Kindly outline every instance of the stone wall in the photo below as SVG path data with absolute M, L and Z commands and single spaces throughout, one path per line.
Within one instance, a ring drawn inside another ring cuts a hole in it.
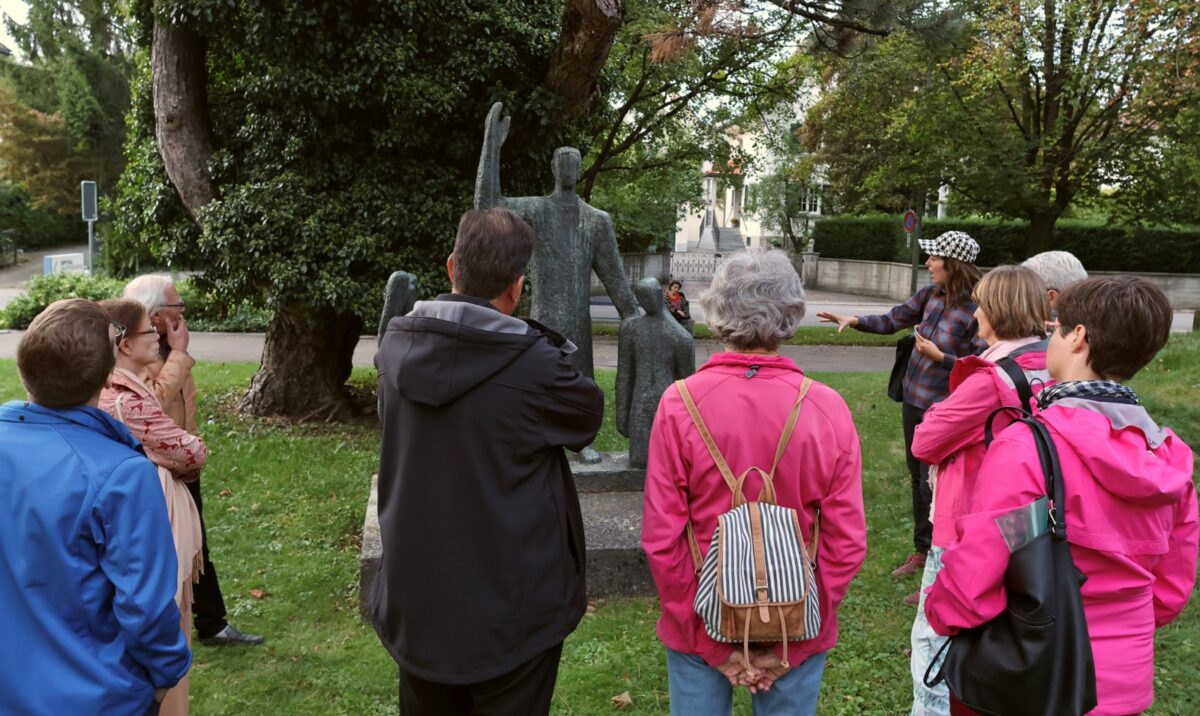
M 806 280 L 806 286 L 823 290 L 881 297 L 901 302 L 911 294 L 911 266 L 903 263 L 821 258 L 816 254 L 805 254 L 797 264 Z M 1200 274 L 1142 273 L 1138 275 L 1163 289 L 1176 310 L 1200 310 Z M 918 286 L 924 286 L 929 280 L 928 271 L 922 265 L 919 269 Z M 1118 275 L 1119 272 L 1090 272 L 1094 276 Z
M 634 284 L 646 277 L 656 277 L 664 286 L 670 277 L 671 257 L 671 252 L 629 253 L 621 254 L 625 273 L 629 283 Z M 600 296 L 607 295 L 604 287 L 597 275 L 592 271 L 590 290 L 591 296 Z

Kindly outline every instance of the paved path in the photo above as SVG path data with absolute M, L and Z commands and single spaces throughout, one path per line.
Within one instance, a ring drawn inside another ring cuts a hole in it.
M 87 254 L 87 244 L 76 246 L 68 246 L 28 252 L 24 253 L 21 260 L 18 264 L 0 269 L 0 307 L 7 303 L 12 297 L 23 292 L 19 290 L 23 283 L 34 275 L 40 275 L 43 271 L 43 258 L 47 255 L 53 254 L 78 253 Z
M 818 371 L 890 371 L 895 351 L 890 347 L 826 346 L 785 346 L 783 352 L 807 370 Z M 197 333 L 191 335 L 190 352 L 197 360 L 221 362 L 240 362 L 259 363 L 261 356 L 264 338 L 263 334 Z M 597 367 L 616 369 L 617 365 L 617 340 L 615 336 L 594 336 L 594 359 Z M 372 335 L 361 339 L 355 351 L 353 362 L 356 367 L 371 367 L 376 349 L 376 340 Z M 13 359 L 22 331 L 0 332 L 0 358 Z M 696 345 L 697 365 L 701 365 L 712 354 L 721 350 L 721 344 L 714 340 L 697 340 Z

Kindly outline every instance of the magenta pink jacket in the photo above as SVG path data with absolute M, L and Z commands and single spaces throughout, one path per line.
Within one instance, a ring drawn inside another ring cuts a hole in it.
M 966 513 L 985 450 L 984 441 L 986 420 L 992 412 L 1003 405 L 1017 406 L 1019 402 L 1016 390 L 1007 374 L 994 363 L 974 356 L 958 359 L 951 373 L 949 398 L 931 406 L 916 429 L 912 449 L 913 455 L 922 462 L 938 466 L 934 500 L 932 545 L 947 548 L 955 538 L 954 521 Z M 1030 380 L 1035 395 L 1046 385 L 1053 384 L 1046 373 L 1046 353 L 1038 351 L 1018 354 L 1015 359 Z M 993 422 L 994 435 L 1013 422 L 1012 416 L 1002 412 Z
M 1067 537 L 1075 564 L 1088 577 L 1081 589 L 1096 668 L 1098 705 L 1092 714 L 1109 715 L 1139 713 L 1153 703 L 1154 629 L 1170 623 L 1184 608 L 1195 583 L 1198 545 L 1197 499 L 1193 480 L 1193 452 L 1172 431 L 1158 427 L 1141 406 L 1064 397 L 1039 415 L 1053 435 L 1062 466 L 1066 503 Z M 1003 579 L 1010 553 L 994 519 L 1045 495 L 1044 480 L 1029 427 L 1015 424 L 995 439 L 982 464 L 970 513 L 957 521 L 958 540 L 944 553 L 943 569 L 928 592 L 926 615 L 932 627 L 943 636 L 988 622 L 1007 605 Z
M 731 510 L 731 493 L 692 422 L 676 387 L 670 386 L 662 396 L 652 429 L 644 497 L 642 542 L 659 594 L 662 612 L 657 627 L 658 636 L 669 649 L 700 656 L 713 667 L 727 660 L 734 646 L 710 639 L 693 607 L 698 582 L 686 538 L 686 526 L 690 518 L 702 551 L 706 555 L 719 515 Z M 789 643 L 789 659 L 792 664 L 833 647 L 838 637 L 837 609 L 866 555 L 866 530 L 861 484 L 861 456 L 857 433 L 846 402 L 830 387 L 814 382 L 805 398 L 793 436 L 776 472 L 775 483 L 779 504 L 797 509 L 802 531 L 811 535 L 815 511 L 821 511 L 821 530 L 816 567 L 823 627 L 815 640 Z M 718 353 L 685 382 L 710 433 L 736 476 L 753 465 L 769 471 L 782 429 L 797 396 L 804 373 L 787 357 Z M 757 494 L 758 483 L 745 490 L 752 500 Z

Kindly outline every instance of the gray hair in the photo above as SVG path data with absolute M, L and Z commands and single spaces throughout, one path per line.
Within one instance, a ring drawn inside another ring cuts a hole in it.
M 123 293 L 124 298 L 133 300 L 141 304 L 149 315 L 158 311 L 166 304 L 165 293 L 166 289 L 174 284 L 170 277 L 158 274 L 145 274 L 132 279 L 126 286 Z
M 1072 284 L 1088 278 L 1088 273 L 1078 258 L 1066 251 L 1047 251 L 1036 255 L 1025 260 L 1021 265 L 1037 273 L 1048 289 L 1062 291 Z
M 773 349 L 792 336 L 806 312 L 805 295 L 801 280 L 788 256 L 783 251 L 754 248 L 735 254 L 724 260 L 714 275 L 710 287 L 702 294 L 700 301 L 708 327 L 734 349 L 760 348 Z

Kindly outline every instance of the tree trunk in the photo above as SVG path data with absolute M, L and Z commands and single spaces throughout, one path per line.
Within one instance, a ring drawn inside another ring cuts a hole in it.
M 196 221 L 200 210 L 214 197 L 213 185 L 207 164 L 215 149 L 207 103 L 206 84 L 206 55 L 204 38 L 189 28 L 170 26 L 157 19 L 154 26 L 152 50 L 152 83 L 156 141 L 167 173 L 190 216 Z
M 353 353 L 363 329 L 362 320 L 351 314 L 325 309 L 315 311 L 298 304 L 290 304 L 279 308 L 268 327 L 261 365 L 239 405 L 240 410 L 257 415 L 277 415 L 300 418 L 342 418 L 353 408 L 345 391 L 345 383 L 351 374 Z
M 1052 211 L 1031 211 L 1029 215 L 1030 221 L 1026 247 L 1027 257 L 1050 249 L 1053 230 L 1059 214 Z
M 598 81 L 617 33 L 623 21 L 625 8 L 623 0 L 568 0 L 564 12 L 559 40 L 551 56 L 545 84 L 564 100 L 566 111 L 571 118 L 579 118 L 588 112 L 598 94 Z

